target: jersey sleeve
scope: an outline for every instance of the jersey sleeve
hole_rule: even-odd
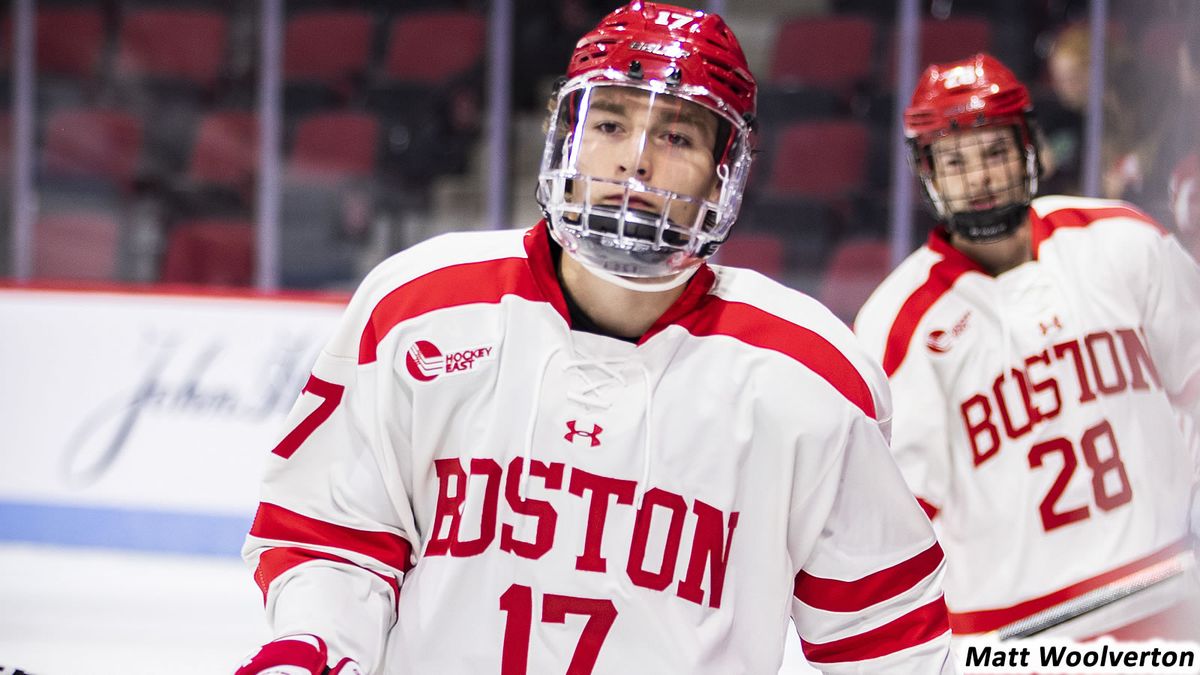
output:
[[[904,351],[903,358],[887,377],[893,400],[890,441],[891,453],[906,482],[931,519],[944,506],[949,492],[951,470],[948,409],[941,384],[927,355],[913,346],[914,339],[891,347]],[[868,304],[855,322],[855,332],[869,355],[882,363],[890,341],[903,337],[890,335],[894,316],[884,313],[881,306]]]
[[[928,521],[890,457],[884,435],[876,421],[859,415],[845,432],[842,454],[832,463],[814,495],[794,506],[793,519],[825,514],[821,530],[796,576],[791,611],[807,659],[824,673],[938,674],[956,672],[950,649],[948,617],[941,589],[945,558]]]
[[[264,595],[268,620],[276,636],[298,633],[317,634],[327,642],[333,660],[351,656],[369,673],[380,663],[389,630],[395,622],[400,585],[413,560],[412,546],[418,539],[408,495],[411,475],[406,444],[409,403],[386,361],[359,363],[358,345],[373,305],[370,290],[361,290],[348,309],[336,334],[319,356],[306,386],[289,414],[281,441],[268,455],[261,492],[261,502],[242,553]]]
[[[1146,276],[1141,282],[1147,290],[1143,313],[1143,326],[1150,351],[1169,397],[1180,412],[1190,417],[1193,424],[1200,422],[1200,268],[1173,235],[1156,235],[1147,256],[1140,268]]]
[[[1145,259],[1138,268],[1146,274],[1137,287],[1147,288],[1142,320],[1147,345],[1168,396],[1177,412],[1192,457],[1193,491],[1193,507],[1190,516],[1193,531],[1200,534],[1200,268],[1173,235],[1156,235]]]

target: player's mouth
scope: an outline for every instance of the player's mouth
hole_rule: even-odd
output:
[[[981,211],[993,209],[997,206],[998,202],[996,198],[991,196],[986,197],[981,197],[970,200],[969,205],[970,209],[974,211]]]
[[[630,195],[628,199],[628,208],[634,210],[651,213],[656,215],[661,212],[661,207],[644,198],[638,196]],[[625,201],[624,195],[615,195],[603,198],[600,203],[604,205],[621,206]]]

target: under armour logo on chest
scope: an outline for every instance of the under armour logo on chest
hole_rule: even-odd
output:
[[[563,436],[566,441],[574,443],[577,437],[590,440],[590,447],[595,447],[601,444],[599,437],[603,429],[600,425],[593,424],[593,429],[590,431],[576,429],[577,421],[575,420],[566,421],[568,432]]]
[[[1040,331],[1043,336],[1047,336],[1052,332],[1063,330],[1063,326],[1060,319],[1057,315],[1053,315],[1051,319],[1047,322],[1039,322]]]

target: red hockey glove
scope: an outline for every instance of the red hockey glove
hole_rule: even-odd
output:
[[[323,640],[315,635],[300,634],[280,638],[266,644],[240,665],[235,675],[361,675],[362,671],[356,662],[348,658],[344,658],[331,669],[327,666],[328,658],[328,650]]]

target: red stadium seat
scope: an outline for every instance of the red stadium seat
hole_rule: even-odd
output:
[[[375,171],[380,125],[378,119],[369,114],[348,112],[313,115],[301,121],[297,126],[293,146],[287,165],[289,178],[327,182],[348,178],[366,178]]]
[[[116,70],[120,77],[152,77],[184,80],[195,86],[210,87],[217,80],[224,62],[229,19],[215,11],[180,9],[142,9],[130,13],[122,23],[119,36]]]
[[[969,16],[959,16],[941,20],[926,18],[922,20],[920,28],[920,50],[918,60],[918,71],[922,70],[930,64],[964,59],[982,51],[989,51],[991,47],[991,26],[985,18]],[[889,37],[886,56],[888,67],[885,74],[887,88],[895,81],[895,36],[893,32]]]
[[[251,190],[257,172],[258,124],[254,113],[237,110],[226,110],[209,113],[199,123],[188,169],[188,179],[195,183],[216,185],[243,192]]]
[[[872,239],[853,239],[840,243],[832,255],[821,283],[817,298],[847,323],[851,323],[861,306],[890,271],[890,246],[886,240]]]
[[[752,269],[773,278],[780,279],[784,270],[785,246],[779,237],[769,233],[746,231],[738,231],[719,248],[715,262],[721,265]]]
[[[778,87],[819,87],[844,92],[857,83],[869,79],[872,74],[877,25],[869,18],[854,16],[795,17],[783,23],[779,29],[772,50],[769,80],[771,85]]]
[[[288,21],[286,30],[284,56],[284,75],[286,80],[312,82],[334,87],[343,85],[354,77],[364,75],[368,65],[372,33],[372,21],[369,13],[357,11],[316,11],[299,14]]]
[[[774,157],[766,190],[774,197],[800,197],[821,200],[839,198],[861,188],[866,178],[869,131],[864,124],[848,120],[796,121],[783,129],[773,150]]]
[[[253,225],[247,221],[197,220],[177,224],[171,231],[164,260],[161,280],[165,283],[183,283],[228,286],[250,286],[253,280],[255,242]]]
[[[384,66],[384,75],[387,80],[432,85],[440,84],[467,72],[481,61],[486,42],[486,21],[482,15],[468,11],[427,11],[407,14],[396,18],[391,26]]]
[[[36,66],[39,73],[81,78],[87,78],[95,75],[100,62],[105,40],[103,17],[98,9],[87,7],[64,7],[60,8],[45,8],[38,11],[36,21],[37,37]]]
[[[34,276],[45,279],[75,279],[102,280],[115,278],[118,270],[119,233],[120,229],[116,220],[108,212],[65,212],[44,215],[36,221],[34,237]]]
[[[101,109],[64,109],[52,113],[45,124],[42,169],[49,176],[71,178],[86,178],[128,187],[136,176],[142,144],[142,123],[138,118],[126,112]]]

